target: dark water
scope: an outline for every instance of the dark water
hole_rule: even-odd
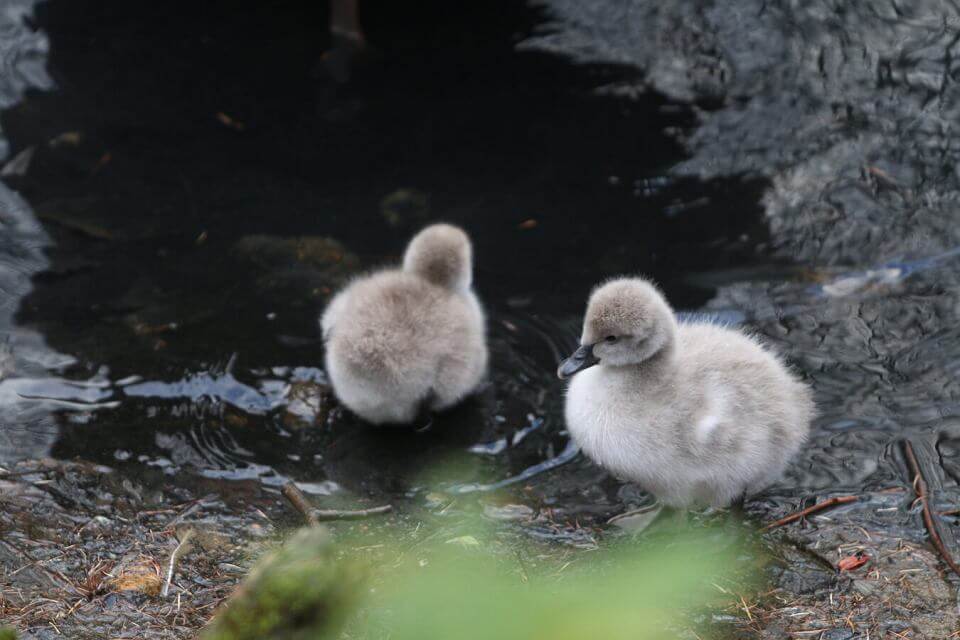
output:
[[[470,4],[368,2],[362,16],[375,51],[359,62],[349,83],[337,84],[316,70],[326,43],[325,6],[94,2],[49,0],[28,19],[6,15],[5,70],[3,132],[18,163],[8,164],[0,255],[13,362],[1,385],[0,461],[45,455],[92,460],[134,472],[142,466],[276,484],[291,476],[315,493],[421,501],[435,481],[453,490],[485,489],[516,477],[512,491],[569,518],[604,519],[644,499],[578,457],[554,471],[535,473],[567,451],[555,363],[573,346],[589,286],[612,274],[642,272],[657,278],[676,307],[744,322],[778,347],[815,388],[821,411],[813,441],[784,482],[756,503],[763,510],[799,496],[907,485],[895,440],[912,437],[945,502],[957,495],[960,447],[958,311],[953,60],[955,22],[931,20],[912,9],[892,18],[816,3],[805,9],[735,2],[726,9],[638,2],[617,5],[553,2],[544,10],[504,1]],[[461,223],[475,238],[478,288],[489,312],[493,369],[489,384],[476,399],[442,417],[426,433],[365,428],[336,407],[326,387],[315,319],[333,290],[354,272],[396,260],[410,233],[434,219]],[[751,49],[744,15],[757,22],[769,51]],[[457,470],[434,478],[428,470],[454,459]]]

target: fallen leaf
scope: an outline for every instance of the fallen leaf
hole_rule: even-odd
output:
[[[112,159],[112,153],[108,151],[101,155],[92,171],[92,174],[95,174],[108,164],[109,164]]]
[[[135,322],[132,327],[135,334],[141,336],[146,336],[176,331],[179,325],[175,322],[171,322],[153,325],[145,322]]]
[[[217,119],[224,125],[233,129],[237,131],[242,131],[245,129],[245,125],[241,122],[232,118],[224,112],[218,112],[216,115]]]
[[[126,567],[108,582],[109,589],[117,592],[126,591],[135,591],[144,593],[153,597],[160,593],[162,582],[159,568],[154,561],[141,561],[143,562]]]
[[[68,131],[61,134],[50,140],[48,144],[54,148],[65,145],[72,146],[78,146],[82,140],[82,133],[78,131]]]
[[[838,571],[849,571],[857,569],[867,563],[871,559],[868,555],[861,551],[859,551],[854,554],[841,559],[837,564]]]

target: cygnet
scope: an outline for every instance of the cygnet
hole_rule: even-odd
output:
[[[688,508],[696,506],[725,507],[776,482],[807,438],[815,407],[809,387],[797,379],[780,360],[754,339],[732,329],[701,322],[679,322],[662,294],[651,282],[641,278],[618,278],[601,285],[590,295],[579,349],[558,368],[560,378],[572,377],[565,400],[565,418],[571,435],[587,456],[616,475],[640,485],[669,507]]]
[[[376,424],[411,423],[422,410],[440,411],[454,405],[476,390],[484,377],[488,360],[484,313],[472,289],[472,247],[466,232],[452,225],[437,224],[425,228],[411,240],[405,252],[402,268],[383,270],[353,281],[332,299],[320,320],[325,346],[325,366],[336,396],[343,404],[366,421]]]

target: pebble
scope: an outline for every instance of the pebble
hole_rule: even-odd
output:
[[[222,572],[230,574],[244,574],[247,570],[240,566],[230,563],[223,562],[218,564],[218,567]]]
[[[520,504],[507,504],[503,505],[484,505],[484,515],[491,519],[501,521],[506,521],[527,520],[532,518],[534,514],[534,510],[528,506]]]
[[[870,596],[876,593],[877,587],[869,581],[865,580],[854,580],[852,588],[860,594],[866,596]]]
[[[104,534],[112,529],[114,525],[113,520],[101,515],[99,515],[92,518],[85,524],[83,526],[80,531],[84,537],[96,537]]]

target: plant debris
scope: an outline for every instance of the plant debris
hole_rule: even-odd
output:
[[[838,571],[850,571],[861,567],[871,560],[868,555],[861,551],[857,551],[857,552],[849,556],[842,558],[837,564]]]
[[[944,544],[930,506],[930,491],[915,454],[912,444],[908,439],[902,443],[906,460],[913,478],[912,484],[922,508],[923,519],[932,544],[944,561],[956,575],[960,578],[960,567]]]
[[[345,520],[361,519],[390,512],[392,508],[391,504],[358,510],[319,509],[312,506],[304,495],[294,483],[288,482],[282,487],[282,493],[294,507],[299,512],[304,516],[310,525],[317,525],[322,521]]]
[[[804,518],[807,516],[841,504],[849,504],[858,500],[857,496],[842,496],[831,498],[777,520],[765,526],[762,531],[767,531],[790,523]]]
[[[282,504],[276,494],[236,494],[238,483],[213,485],[222,493],[193,494],[197,488],[212,489],[210,481],[186,475],[181,478],[140,471],[135,480],[113,469],[93,464],[38,460],[13,464],[0,482],[0,619],[16,628],[23,638],[45,638],[54,627],[65,637],[123,637],[122,629],[137,629],[138,638],[192,638],[234,588],[253,555],[259,554],[263,536],[273,530],[271,519],[282,516]],[[189,542],[194,542],[202,552],[185,554]]]

